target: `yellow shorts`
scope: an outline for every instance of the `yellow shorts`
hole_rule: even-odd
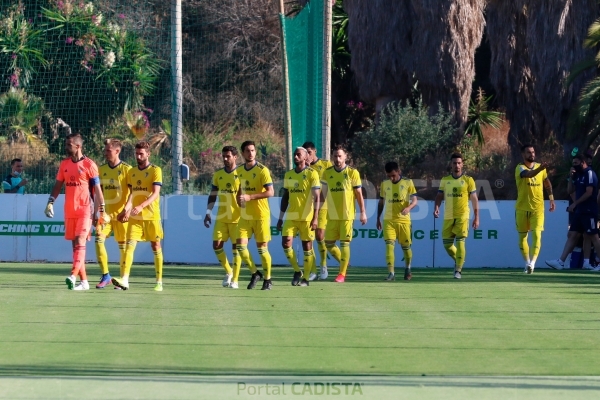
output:
[[[237,239],[250,239],[254,233],[254,235],[256,242],[261,243],[269,242],[271,239],[270,220],[267,219],[263,220],[248,220],[240,218],[238,224]]]
[[[295,237],[298,232],[300,233],[300,241],[313,241],[315,238],[315,231],[311,230],[310,226],[312,221],[299,221],[285,220],[283,225],[282,232],[282,237]]]
[[[328,220],[326,229],[325,234],[325,240],[328,241],[340,240],[345,241],[351,241],[353,236],[353,220]]]
[[[65,240],[74,240],[79,237],[84,236],[86,237],[86,240],[90,240],[91,234],[92,219],[89,217],[83,217],[79,218],[65,218]]]
[[[318,215],[318,224],[317,229],[325,230],[327,225],[327,209],[320,209]]]
[[[410,223],[404,223],[389,221],[384,220],[383,227],[383,236],[384,240],[396,240],[401,246],[406,247],[410,247],[412,242],[411,225]]]
[[[127,236],[126,234],[127,240],[144,241],[155,242],[160,241],[164,237],[163,232],[162,225],[160,220],[156,221],[149,221],[137,220],[129,219],[128,223]]]
[[[103,228],[97,232],[97,235],[107,238],[110,236],[111,232],[113,232],[116,242],[125,242],[128,226],[128,222],[122,223],[118,221],[115,216],[108,224],[105,224]]]
[[[544,231],[544,210],[530,212],[521,210],[515,210],[515,219],[517,232],[524,233],[530,231]]]
[[[464,238],[468,237],[469,227],[469,218],[458,218],[456,219],[445,219],[443,223],[442,239],[452,239],[456,237],[460,238]]]
[[[235,243],[237,239],[238,229],[238,223],[230,223],[224,222],[217,220],[214,225],[213,236],[213,241],[220,241],[225,242],[230,239],[232,243]]]

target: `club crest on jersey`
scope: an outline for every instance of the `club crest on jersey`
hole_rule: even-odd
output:
[[[231,183],[226,183],[226,187],[229,188],[231,187]]]
[[[295,188],[299,187],[299,183],[297,181],[294,185],[294,187],[297,187]]]
[[[110,179],[110,184],[114,184],[114,179]]]
[[[453,192],[455,193],[459,190],[456,188],[457,187],[453,188]]]
[[[398,193],[394,193],[393,196],[394,198],[398,198]]]
[[[76,179],[74,176],[70,176],[70,180],[73,181],[77,180]]]
[[[139,185],[141,185],[141,180],[138,180],[137,183]]]
[[[246,185],[249,185],[249,181],[247,179],[245,182]]]

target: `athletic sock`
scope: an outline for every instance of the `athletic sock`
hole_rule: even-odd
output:
[[[262,267],[264,274],[264,279],[267,280],[271,279],[271,267],[272,259],[267,246],[259,248],[258,247],[258,252],[260,256],[262,265]]]
[[[327,247],[325,242],[324,240],[322,241],[317,241],[317,246],[320,259],[320,266],[323,267],[327,267]]]
[[[344,276],[346,276],[349,263],[350,259],[350,242],[342,241],[340,243],[341,258],[340,267],[340,274]]]
[[[241,259],[238,252],[237,247],[232,250],[233,256],[233,273],[232,282],[238,282],[241,266]]]
[[[126,242],[125,259],[124,266],[123,277],[131,275],[130,274],[130,272],[132,267],[134,256],[135,249],[137,244],[137,241],[133,240],[129,240]]]
[[[125,268],[125,257],[126,251],[125,253],[126,248],[126,244],[124,243],[119,243],[118,246],[120,255],[120,259],[119,263],[120,267],[120,275],[118,276],[123,276]]]
[[[298,264],[298,263],[295,252],[292,246],[288,248],[284,248],[284,253],[290,264],[294,270],[296,272],[300,272],[301,270]]]
[[[519,248],[525,262],[528,263],[530,262],[530,251],[528,243],[528,233],[526,232],[518,232],[519,240]]]
[[[326,246],[328,251],[336,261],[341,264],[341,257],[342,257],[340,249],[336,246],[334,241],[334,243],[327,243]]]
[[[153,250],[154,256],[154,262],[156,277],[156,281],[158,282],[162,282],[163,262],[163,257],[162,248],[159,249],[154,251]]]
[[[105,238],[101,236],[96,236],[95,243],[97,259],[101,272],[104,275],[109,273],[108,262],[108,256],[105,245]]]
[[[387,268],[389,273],[394,273],[395,261],[395,253],[394,255],[395,244],[394,240],[385,240],[386,256],[385,254]]]
[[[407,247],[403,246],[402,248],[404,256],[405,263],[405,267],[409,269],[410,269],[410,267],[412,259],[412,250],[410,246]]]
[[[539,253],[541,249],[541,240],[542,232],[538,230],[533,230],[532,233],[531,260],[536,260]]]
[[[227,256],[227,255],[222,247],[221,249],[214,249],[215,254],[220,263],[226,272],[226,273],[230,275],[232,274],[232,270],[228,261]]]
[[[257,269],[253,261],[247,248],[247,245],[243,244],[237,244],[238,253],[242,262],[246,264],[252,273],[256,273]]]
[[[81,272],[82,268],[85,275],[85,262],[86,248],[85,244],[84,246],[76,245],[73,249],[73,261],[72,266],[71,275],[76,276],[80,275],[80,270]]]
[[[466,252],[465,243],[465,239],[467,238],[456,238],[456,270],[460,272],[461,271],[465,261]]]
[[[304,251],[304,257],[303,261],[304,265],[303,264],[304,270],[304,279],[308,280],[309,279],[309,275],[313,268],[316,264],[316,260],[315,255],[313,250],[311,249],[312,250]]]
[[[457,249],[455,245],[454,244],[454,240],[453,238],[451,239],[443,239],[443,245],[446,251],[451,258],[456,262],[456,257]]]

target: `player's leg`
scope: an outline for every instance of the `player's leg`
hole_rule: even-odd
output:
[[[459,274],[457,277],[455,274],[455,278],[460,278],[462,273],[462,269],[466,258],[466,248],[465,243],[468,236],[469,218],[463,219],[457,219],[454,225],[453,230],[453,234],[455,235],[456,243],[456,265],[455,269]]]
[[[163,255],[162,250],[161,243],[158,239],[158,241],[151,241],[151,247],[154,254],[154,264],[155,268],[156,284],[154,288],[155,291],[162,291],[163,289],[162,279],[163,269]]]
[[[318,215],[317,224],[317,228],[315,231],[315,238],[317,242],[317,250],[319,254],[320,264],[319,279],[325,279],[328,277],[327,264],[327,248],[325,242],[325,230],[327,223],[327,209],[320,209]],[[313,273],[317,273],[317,263],[311,271]]]
[[[537,258],[541,250],[541,244],[542,232],[544,229],[544,211],[542,210],[531,214],[530,221],[530,227],[532,234],[532,244],[530,247],[530,270],[529,274],[533,272]]]
[[[383,237],[385,245],[385,251],[386,265],[388,270],[388,274],[385,280],[387,281],[391,281],[395,280],[395,244],[397,237],[397,233],[393,223],[384,219],[383,226]]]
[[[312,272],[316,264],[316,258],[313,249],[313,242],[315,238],[315,232],[310,229],[310,221],[298,221],[297,225],[302,243],[302,246],[304,255],[303,259],[304,279],[303,278],[299,286],[308,286],[310,280],[316,279],[316,275]],[[314,276],[314,279],[310,278]]]
[[[327,250],[338,263],[341,263],[341,253],[340,249],[336,246],[336,242],[340,237],[340,220],[328,220],[326,229],[325,234],[325,241]]]
[[[340,222],[340,250],[341,254],[340,267],[340,275],[346,277],[348,268],[350,261],[350,243],[352,239],[353,233],[353,220],[344,220]]]
[[[110,235],[112,229],[112,225],[113,221],[111,219],[111,222],[102,226],[98,224],[96,232],[95,244],[97,259],[102,275],[100,281],[96,286],[97,289],[101,289],[105,287],[111,283],[111,277],[109,272],[108,261],[108,255],[106,250],[105,243],[106,238]]]
[[[397,223],[397,229],[398,241],[402,248],[404,256],[405,263],[404,280],[411,280],[412,276],[411,269],[412,255],[412,251],[411,247],[412,243],[412,231],[410,223]]]
[[[529,213],[525,211],[519,210],[515,210],[515,219],[516,229],[518,234],[519,246],[520,251],[525,262],[525,268],[524,272],[529,273],[530,265],[531,264],[530,257],[530,250],[528,242],[528,232],[530,229]]]
[[[133,262],[135,250],[138,242],[144,238],[144,231],[143,221],[137,220],[129,220],[127,226],[126,241],[125,256],[123,260],[122,270],[123,272],[120,278],[112,277],[112,283],[118,288],[125,290],[129,289],[129,278]]]
[[[222,287],[228,287],[231,281],[233,275],[233,271],[228,261],[227,256],[224,249],[224,244],[230,237],[228,228],[228,224],[218,221],[214,224],[213,235],[213,250],[219,262],[223,268],[225,270],[226,274],[222,282]]]
[[[282,229],[282,245],[284,254],[288,260],[294,271],[293,278],[291,282],[292,286],[298,286],[302,277],[302,273],[297,260],[296,254],[293,248],[293,239],[297,232],[294,222],[286,219],[284,222]]]
[[[86,247],[86,241],[89,240],[91,233],[91,218],[78,218],[76,220],[74,233],[75,237],[72,242],[73,246],[73,266],[71,271],[71,275],[68,279],[79,274],[80,280],[80,284],[74,287],[73,290],[89,290],[89,284],[87,278],[85,263]]]
[[[252,221],[240,219],[238,225],[237,248],[241,263],[245,263],[253,274],[257,272],[257,269],[253,261],[250,256],[247,246],[249,240],[253,233]]]
[[[114,233],[114,237],[118,244],[120,258],[119,256],[120,273],[119,276],[123,276],[124,272],[125,263],[126,247],[127,234],[128,224],[127,222],[123,223],[118,221],[116,217],[111,220],[112,229]]]
[[[554,269],[560,270],[564,268],[564,262],[569,253],[573,250],[581,238],[582,233],[586,231],[586,222],[587,218],[578,215],[574,215],[571,221],[567,238],[567,240],[564,246],[563,251],[561,255],[558,259],[552,260],[546,260],[546,264],[550,267]]]
[[[255,221],[255,237],[257,244],[257,249],[261,260],[264,277],[263,285],[261,290],[270,290],[272,286],[271,276],[272,260],[268,247],[268,243],[271,239],[270,224],[270,220],[267,219],[263,220]]]
[[[454,219],[443,219],[442,237],[443,245],[445,249],[448,254],[453,260],[456,264],[456,253],[457,249],[454,243],[455,236],[453,232],[453,229],[455,221]]]

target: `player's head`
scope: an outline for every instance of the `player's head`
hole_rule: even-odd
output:
[[[294,163],[296,167],[303,167],[306,165],[308,157],[308,152],[306,148],[302,147],[297,147],[294,152]]]
[[[344,167],[346,164],[347,155],[347,151],[345,147],[342,145],[337,145],[333,146],[331,156],[332,154],[332,161],[335,167],[339,169]]]
[[[384,168],[387,176],[391,181],[395,183],[399,181],[401,177],[401,171],[399,166],[397,162],[392,161],[385,164]]]
[[[13,175],[18,176],[22,173],[23,169],[23,167],[22,160],[19,158],[15,158],[11,160],[11,168]]]
[[[453,153],[451,156],[451,170],[454,175],[457,176],[462,174],[463,166],[463,158],[461,154],[459,153]]]
[[[222,156],[223,162],[225,167],[230,170],[234,168],[236,165],[238,152],[236,148],[233,146],[224,146],[222,150]]]
[[[587,168],[587,163],[584,156],[581,154],[577,154],[573,157],[572,164],[572,165],[576,172],[580,172]]]
[[[524,161],[530,162],[534,162],[535,158],[535,151],[533,145],[529,144],[526,144],[521,147],[521,153]]]
[[[301,146],[307,150],[308,154],[307,162],[312,163],[316,162],[318,158],[316,152],[316,148],[314,143],[309,141],[307,141]]]
[[[592,150],[589,149],[584,152],[584,157],[587,165],[590,166],[591,166],[593,161],[594,153]]]
[[[135,146],[135,155],[138,166],[145,166],[149,161],[150,150],[150,146],[148,142],[146,141],[140,141],[142,142],[138,142]]]
[[[73,133],[66,136],[65,148],[67,155],[71,157],[77,155],[82,149],[83,143],[83,139],[80,133]]]
[[[256,147],[254,141],[246,141],[242,143],[241,148],[242,154],[246,162],[249,163],[255,161],[256,157]]]
[[[106,160],[111,162],[118,161],[120,152],[122,148],[122,144],[120,140],[116,139],[104,139],[104,156]]]

